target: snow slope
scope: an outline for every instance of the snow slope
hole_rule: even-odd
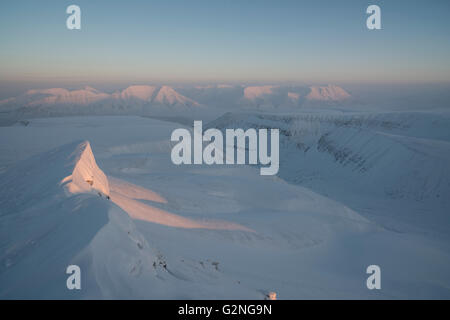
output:
[[[1,231],[0,246],[0,295],[4,298],[53,298],[90,297],[106,294],[115,285],[101,281],[81,283],[89,293],[85,294],[67,291],[65,284],[67,266],[71,264],[79,264],[88,277],[95,277],[98,269],[110,264],[109,268],[120,278],[135,261],[122,259],[127,256],[145,261],[157,261],[152,251],[147,247],[137,251],[136,244],[140,236],[133,228],[132,222],[124,212],[113,207],[103,194],[100,198],[96,192],[108,193],[108,185],[104,174],[96,165],[89,144],[85,142],[75,142],[32,157],[19,163],[0,178],[0,226]],[[100,244],[99,235],[108,237],[110,242]],[[94,178],[94,184],[87,183],[84,178]],[[65,192],[66,186],[70,192]]]
[[[206,127],[229,128],[254,128],[267,127],[280,128],[280,165],[279,176],[289,182],[299,184],[343,202],[358,211],[373,215],[381,215],[383,219],[400,220],[415,227],[424,226],[431,227],[448,234],[450,202],[446,194],[450,194],[450,171],[448,165],[450,158],[450,117],[448,113],[440,114],[417,112],[405,113],[356,113],[352,114],[318,113],[289,115],[228,114],[211,123]]]
[[[59,298],[206,298],[263,299],[268,292],[275,292],[279,299],[306,298],[449,298],[450,277],[447,271],[450,265],[448,238],[425,225],[427,233],[404,228],[400,233],[365,212],[361,214],[349,208],[352,203],[316,193],[301,183],[286,183],[287,171],[280,171],[280,177],[261,177],[257,168],[246,166],[174,166],[170,160],[170,134],[180,124],[139,117],[71,117],[63,118],[31,119],[27,125],[0,128],[0,241],[0,298]],[[294,126],[289,132],[287,117],[240,114],[226,117],[242,124],[281,125],[284,133],[298,131],[294,136],[299,138],[302,126]],[[323,115],[320,120],[332,127],[394,127],[381,117],[352,120]],[[370,291],[365,288],[366,269],[372,263],[382,267],[382,291]],[[80,265],[82,272],[82,291],[67,291],[65,268],[70,264]],[[281,170],[288,170],[291,176],[305,178],[296,162],[282,162]],[[447,133],[443,117],[426,139],[443,138]],[[421,132],[422,116],[408,120],[410,138]],[[62,182],[68,176],[86,189],[71,194]],[[313,146],[317,138],[309,133],[318,131],[315,120],[303,134]],[[403,126],[396,126],[389,133],[398,135]],[[339,186],[351,191],[350,181]],[[324,161],[335,153],[323,152]],[[106,177],[109,193],[105,192],[106,184],[100,172]],[[301,155],[305,150],[299,148],[292,151]],[[338,170],[341,165],[338,161],[332,169]],[[87,180],[95,176],[92,186]],[[400,219],[393,215],[392,224]],[[222,119],[215,125],[226,122]]]
[[[134,218],[182,228],[233,229],[233,224],[216,222],[206,223],[184,218],[144,204],[147,209],[141,212],[142,216],[136,217],[134,206],[138,204],[133,198],[164,202],[163,198],[149,190],[113,178],[111,184],[96,163],[89,141],[70,143],[20,162],[1,177],[0,192],[1,247],[7,249],[0,252],[0,295],[4,298],[60,298],[77,297],[130,298],[126,294],[130,291],[139,291],[138,285],[142,280],[147,285],[157,287],[158,268],[163,265],[160,253],[151,248],[137,230],[127,214]],[[84,291],[71,293],[65,286],[65,266],[76,264],[81,266],[89,281],[83,281]]]

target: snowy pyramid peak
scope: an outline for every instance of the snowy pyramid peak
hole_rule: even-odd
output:
[[[99,192],[100,194],[109,195],[110,192],[108,180],[106,176],[103,172],[97,165],[89,141],[83,141],[75,147],[75,149],[69,158],[69,164],[73,164],[73,169],[72,173],[64,178],[61,182],[65,187],[66,190],[71,193],[80,193]]]
[[[198,103],[193,100],[186,97],[180,94],[171,87],[169,86],[163,86],[159,89],[158,93],[154,99],[153,102],[164,105],[175,106],[173,105],[192,106],[200,106]]]

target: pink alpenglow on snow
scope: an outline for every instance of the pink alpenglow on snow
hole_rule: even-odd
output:
[[[167,200],[158,194],[152,191],[136,185],[114,178],[109,179],[97,165],[89,141],[84,141],[77,146],[70,157],[72,159],[68,165],[73,166],[73,170],[71,174],[62,179],[61,184],[64,188],[67,194],[92,193],[96,193],[109,199],[126,212],[131,218],[173,227],[192,229],[235,230],[254,232],[254,231],[241,225],[234,223],[222,221],[198,221],[180,216],[144,203],[139,200],[145,200],[159,203],[166,204]]]
[[[96,192],[108,196],[110,192],[108,180],[106,176],[103,172],[97,165],[89,142],[85,141],[77,146],[72,155],[74,159],[72,163],[74,167],[72,174],[64,178],[60,183],[64,186],[65,190],[72,194],[81,193],[87,193]]]
[[[115,92],[111,94],[103,92],[91,87],[87,86],[81,89],[71,91],[63,88],[38,89],[28,90],[23,94],[16,97],[5,99],[0,101],[0,106],[5,107],[53,107],[61,105],[68,106],[77,106],[102,105],[107,106],[125,102],[127,105],[134,102],[166,107],[182,107],[180,108],[200,107],[201,104],[179,93],[171,87],[167,86],[158,87],[145,85],[132,85],[123,90]]]
[[[169,105],[171,106],[175,105],[196,106],[200,106],[200,104],[191,99],[188,98],[182,95],[177,92],[172,88],[168,86],[162,86],[158,93],[154,99],[153,102],[165,105]]]
[[[351,98],[350,94],[340,87],[335,85],[329,85],[327,86],[314,86],[310,87],[311,91],[306,97],[308,100],[327,101],[338,101],[345,100]]]
[[[128,213],[131,218],[172,227],[188,229],[200,229],[223,230],[237,230],[251,232],[255,231],[238,224],[224,221],[200,221],[191,219],[175,214],[169,212],[165,210],[151,206],[139,201],[133,197],[154,199],[149,201],[162,202],[166,200],[153,192],[145,189],[122,181],[115,178],[111,184],[111,200],[126,212]]]
[[[27,105],[32,106],[45,105],[66,104],[87,105],[94,102],[105,99],[109,97],[109,95],[101,92],[91,87],[86,87],[83,89],[70,91],[65,89],[58,88],[41,90],[30,90],[26,93],[29,95],[43,95],[45,96],[32,101]]]
[[[156,90],[156,87],[152,86],[142,85],[133,85],[119,92],[113,94],[113,98],[126,100],[132,98],[134,98],[145,101],[151,101],[152,98]]]
[[[262,96],[272,94],[272,90],[275,86],[271,86],[267,85],[268,86],[254,86],[246,87],[244,90],[244,96],[246,99],[253,100]]]

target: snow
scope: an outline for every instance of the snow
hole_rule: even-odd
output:
[[[167,86],[158,87],[145,85],[132,85],[121,91],[109,94],[88,86],[77,90],[69,90],[60,88],[40,89],[29,90],[20,96],[0,101],[0,105],[4,110],[26,112],[31,116],[37,116],[50,113],[59,114],[76,114],[80,112],[78,107],[82,106],[86,107],[85,113],[95,113],[108,114],[120,112],[143,114],[147,109],[151,109],[163,107],[181,108],[182,109],[201,106],[195,101],[180,94],[171,87]]]
[[[224,84],[187,87],[177,87],[177,90],[169,86],[132,85],[123,90],[109,94],[88,86],[77,90],[70,90],[59,88],[29,90],[22,95],[0,101],[0,109],[11,113],[11,117],[20,117],[24,114],[28,117],[34,117],[54,115],[60,116],[65,115],[89,114],[106,115],[116,114],[161,116],[166,108],[180,114],[188,109],[195,113],[205,112],[205,105],[209,111],[217,113],[219,109],[226,110],[241,108],[256,109],[260,111],[286,110],[290,111],[308,107],[322,107],[325,102],[327,107],[351,102],[351,95],[342,88],[336,85],[320,86],[288,86],[276,85],[248,86],[244,87]],[[80,106],[86,107],[82,112]]]
[[[280,169],[277,177],[260,176],[257,166],[198,165],[176,166],[170,161],[171,131],[181,127],[192,130],[191,112],[177,114],[169,104],[185,97],[203,102],[219,97],[242,106],[245,88],[239,86],[183,89],[133,86],[124,90],[127,98],[105,99],[98,107],[99,115],[133,100],[133,111],[144,112],[160,92],[167,111],[163,120],[136,116],[80,116],[43,118],[23,117],[17,125],[0,127],[0,298],[118,299],[123,298],[156,299],[239,299],[294,298],[373,299],[450,298],[450,273],[449,192],[450,114],[442,111],[399,112],[354,110],[328,106],[329,101],[298,111],[311,89],[302,87],[277,87],[244,110],[224,114],[223,109],[216,109],[214,120],[204,124],[204,128],[280,128]],[[80,265],[82,272],[82,291],[66,289],[66,267],[71,264]],[[379,264],[382,274],[382,290],[368,290],[365,285],[367,265]],[[20,98],[28,102],[62,92],[36,92]],[[342,97],[339,89],[327,87],[320,97]],[[100,94],[93,88],[83,88],[87,93]],[[201,108],[201,116],[214,108]],[[262,113],[256,109],[267,107]]]
[[[348,93],[342,88],[335,85],[330,85],[326,86],[314,86],[310,87],[311,91],[306,97],[308,100],[331,101],[339,101],[347,99],[351,97],[349,93]]]
[[[329,85],[327,86],[310,86],[310,92],[306,95],[306,99],[312,101],[316,100],[321,101],[340,101],[348,99],[352,96],[342,88],[336,85]],[[283,88],[279,86],[275,86],[267,85],[265,86],[252,86],[244,88],[244,98],[251,100],[254,100],[258,98],[263,98],[267,95],[271,95],[276,94],[273,89]],[[301,94],[297,92],[287,92],[287,97],[294,100],[299,100]],[[284,93],[279,92],[278,94],[284,95]]]
[[[450,186],[443,181],[450,180],[450,172],[447,165],[450,154],[450,136],[447,129],[450,123],[449,114],[404,113],[360,113],[348,114],[316,113],[291,115],[228,114],[209,124],[208,127],[225,128],[239,127],[244,129],[257,126],[264,126],[280,128],[280,167],[279,176],[287,181],[305,186],[335,199],[342,201],[361,212],[365,212],[380,222],[398,230],[417,230],[418,225],[426,226],[440,232],[448,233],[449,222],[447,213],[450,208],[450,201],[442,195],[450,193]],[[426,218],[423,212],[428,212]]]
[[[83,89],[70,91],[63,89],[34,90],[27,92],[28,95],[43,94],[48,94],[49,96],[31,101],[26,105],[29,106],[51,105],[60,104],[68,104],[87,105],[95,102],[101,100],[108,98],[109,96],[108,94],[102,93],[97,90],[90,87],[86,87]]]
[[[300,98],[300,94],[291,92],[288,92],[288,97],[294,100],[298,100]]]
[[[244,90],[244,96],[246,99],[253,100],[260,97],[264,95],[268,95],[272,94],[272,90],[275,86],[249,86],[251,87],[246,87]]]
[[[61,182],[69,193],[83,193],[96,192],[109,197],[110,192],[108,180],[103,172],[98,168],[92,150],[88,141],[84,141],[77,146],[71,155],[74,159],[70,161],[74,164],[73,172],[62,180]]]
[[[141,85],[133,85],[123,90],[119,93],[117,93],[113,94],[114,98],[119,98],[124,100],[134,98],[139,99],[145,101],[151,101],[151,99],[157,88],[153,86]]]
[[[351,97],[351,95],[342,88],[336,85],[303,87],[299,86],[282,86],[267,85],[263,86],[249,86],[244,89],[244,98],[240,105],[247,107],[256,108],[260,110],[270,110],[283,108],[292,109],[297,109],[300,107],[311,107],[323,106],[316,104],[327,102],[328,104],[339,103],[346,101],[348,102]]]
[[[154,102],[159,104],[172,106],[176,105],[187,106],[193,106],[198,107],[199,105],[198,103],[178,93],[172,88],[168,86],[162,86],[154,99]]]
[[[150,190],[113,178],[111,181],[111,200],[126,212],[134,219],[136,219],[178,228],[197,229],[237,230],[250,231],[253,230],[237,224],[220,221],[197,221],[190,219],[165,211],[153,206],[148,205],[136,200],[147,200],[159,203],[167,203],[167,200]]]
[[[167,200],[160,195],[152,191],[133,184],[127,182],[119,179],[110,177],[108,181],[111,181],[111,191],[120,194],[125,197],[135,199],[142,200],[146,200],[159,203],[167,203]]]

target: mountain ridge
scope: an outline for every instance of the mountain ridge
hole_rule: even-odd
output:
[[[116,114],[149,115],[175,111],[197,111],[204,112],[206,107],[212,111],[218,111],[231,108],[256,109],[267,111],[286,108],[290,110],[300,109],[304,107],[331,107],[354,102],[353,96],[344,89],[336,85],[316,86],[294,86],[272,85],[231,86],[229,85],[193,87],[174,87],[166,85],[159,86],[151,85],[131,85],[123,89],[109,93],[101,91],[89,86],[72,90],[61,88],[33,89],[27,91],[21,95],[0,101],[0,112],[17,112],[18,116],[52,116],[84,114],[89,115]]]
[[[81,89],[70,90],[62,88],[36,89],[27,90],[24,94],[14,97],[6,99],[0,101],[0,106],[33,107],[49,107],[57,105],[66,105],[85,106],[92,105],[103,102],[113,102],[117,103],[135,101],[166,107],[197,107],[201,106],[199,103],[179,93],[171,87],[165,85],[160,87],[144,85],[131,85],[123,90],[114,92],[110,94],[98,90],[90,86],[86,86]]]

